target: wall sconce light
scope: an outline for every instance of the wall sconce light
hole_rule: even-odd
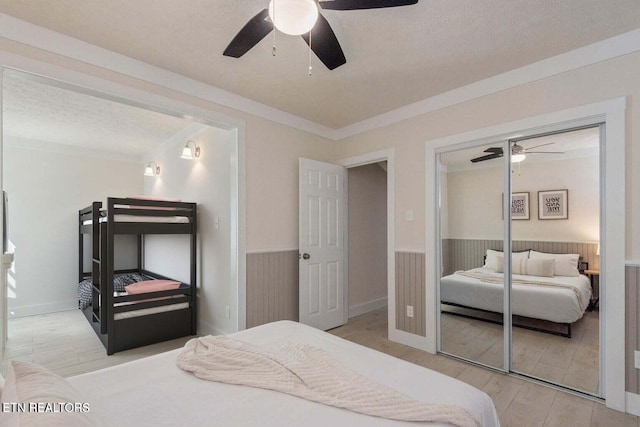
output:
[[[160,168],[157,164],[157,163],[152,161],[147,164],[147,165],[145,169],[144,176],[152,176],[150,177],[156,176],[160,174]],[[152,168],[152,164],[156,166]]]
[[[199,158],[200,154],[200,148],[197,144],[197,143],[192,140],[188,140],[184,148],[183,149],[181,157],[183,159],[192,160],[195,156],[195,158]],[[193,149],[192,149],[189,144],[192,143],[193,145]]]

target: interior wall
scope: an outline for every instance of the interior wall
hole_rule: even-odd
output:
[[[348,290],[349,318],[381,307],[386,306],[387,284],[387,172],[377,163],[347,169],[348,177],[348,240],[349,244],[348,253]]]
[[[636,78],[640,70],[640,52],[628,55],[502,91],[425,114],[342,140],[338,145],[338,158],[346,158],[378,150],[394,148],[396,167],[395,185],[396,189],[396,247],[425,251],[425,187],[425,171],[432,172],[424,163],[426,141],[552,112],[620,97],[627,97],[628,107],[627,111],[626,186],[627,196],[626,228],[627,234],[626,249],[627,259],[640,258],[640,180],[640,150],[631,150],[640,143],[640,133],[631,130],[640,127],[640,109],[633,108],[634,100],[640,98],[640,84]],[[405,212],[411,208],[414,213],[414,221],[406,221]]]
[[[15,261],[10,276],[8,305],[11,316],[35,315],[77,308],[78,260],[78,211],[96,201],[105,202],[107,197],[140,194],[144,191],[140,163],[85,156],[78,150],[73,154],[63,151],[27,149],[12,145],[10,138],[5,137],[3,179],[3,184],[9,198],[9,237],[15,248]],[[117,240],[119,258],[115,259],[117,268],[135,268],[135,240],[126,238]]]
[[[567,242],[599,242],[599,156],[540,162],[525,162],[513,166],[512,187],[514,193],[529,192],[529,220],[512,220],[512,235],[515,240],[529,240]],[[442,235],[446,238],[463,239],[501,239],[504,232],[504,224],[502,219],[503,171],[501,161],[499,167],[460,171],[448,173],[448,202],[449,220],[448,235]],[[565,220],[538,220],[538,191],[556,190],[567,189],[569,218]]]
[[[400,247],[425,252],[425,230],[434,224],[425,224],[425,209],[434,210],[434,206],[425,203],[425,173],[433,173],[432,166],[425,164],[425,142],[444,137],[603,101],[625,97],[627,102],[626,117],[625,177],[626,231],[625,253],[628,261],[640,259],[640,157],[640,151],[633,148],[640,146],[640,109],[634,107],[640,96],[640,83],[637,78],[640,72],[640,53],[637,52],[532,82],[451,106],[345,139],[339,145],[338,158],[346,158],[378,150],[394,148],[396,165],[395,188],[395,220],[396,252]],[[621,281],[605,285],[619,292],[626,285]],[[637,304],[627,304],[626,315],[628,320],[630,313],[637,312]],[[627,368],[632,363],[634,350],[639,348],[627,349]],[[414,213],[414,221],[407,221],[405,214],[411,208]],[[635,333],[640,324],[636,324],[626,331],[627,335]],[[638,391],[627,384],[627,391],[634,393]],[[435,307],[432,301],[427,300],[427,307]],[[427,272],[428,280],[434,280],[431,272]]]
[[[231,226],[232,200],[235,196],[231,190],[232,171],[231,164],[235,156],[235,132],[211,127],[206,127],[195,135],[170,141],[147,155],[149,159],[157,162],[161,168],[161,175],[154,177],[144,177],[144,194],[179,199],[185,202],[198,202],[198,289],[199,333],[227,333],[236,330],[232,320],[235,316],[235,284],[231,283],[231,253],[232,231]],[[145,237],[145,267],[149,270],[190,284],[189,235],[152,235]],[[182,149],[189,138],[196,141],[201,148],[201,156],[192,160],[180,159]]]

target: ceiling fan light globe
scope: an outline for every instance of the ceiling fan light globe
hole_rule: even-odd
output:
[[[270,0],[268,8],[270,18],[278,30],[283,33],[296,36],[308,33],[314,26],[318,17],[318,8],[314,0],[275,0],[275,8],[274,5],[274,0]]]
[[[511,162],[513,163],[517,163],[521,162],[526,159],[526,154],[522,153],[520,154],[512,154],[511,158]]]

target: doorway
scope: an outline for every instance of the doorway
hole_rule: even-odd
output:
[[[63,311],[77,311],[78,303],[77,256],[78,210],[92,201],[114,196],[123,197],[136,194],[175,193],[178,197],[199,203],[199,251],[217,252],[220,266],[213,264],[199,268],[197,281],[200,295],[199,332],[206,334],[221,330],[235,331],[244,328],[244,213],[243,130],[234,125],[224,124],[209,112],[157,97],[153,108],[143,99],[138,101],[61,82],[15,70],[3,70],[4,136],[2,147],[4,158],[4,188],[12,199],[9,208],[14,213],[20,210],[38,217],[33,218],[21,214],[9,215],[11,236],[17,253],[13,280],[9,282],[9,314],[13,317]],[[102,124],[87,141],[96,146],[72,145],[73,128],[68,126],[61,132],[49,132],[52,142],[35,136],[31,139],[13,133],[21,127],[34,132],[54,123],[57,117],[66,125],[77,123],[77,134],[88,130],[82,126],[94,119]],[[41,127],[27,126],[21,121],[24,105],[14,103],[17,94],[28,94],[35,107],[49,108],[50,115],[31,112],[32,119],[40,119]],[[201,156],[189,163],[179,158],[186,141],[195,138],[202,147]],[[35,234],[29,231],[29,218],[39,225],[46,225],[49,219],[57,222],[57,226],[49,226],[49,233],[39,233],[40,242],[31,245]],[[109,139],[109,122],[118,130],[131,130],[141,138],[135,143],[114,136]],[[149,178],[143,176],[144,166],[150,159],[162,164],[162,174]],[[48,280],[37,280],[27,274],[34,258],[39,258],[40,273],[51,274]],[[177,268],[166,274],[183,279],[183,264],[170,261],[165,263],[165,269]],[[45,307],[37,301],[44,292],[34,286],[46,282],[49,304]],[[117,148],[146,145],[144,155],[133,152],[119,153]],[[121,245],[115,261],[130,262],[129,251]],[[33,251],[53,244],[66,250],[49,251],[46,257]],[[155,130],[155,144],[145,145],[144,130]],[[229,283],[226,287],[214,290],[222,293],[213,300],[212,283]],[[67,104],[71,111],[54,107],[49,100]],[[214,189],[190,184],[199,182],[213,182]],[[52,269],[53,254],[65,257]],[[148,245],[147,261],[152,262],[152,246]],[[84,103],[77,108],[72,100],[82,99]],[[87,114],[88,118],[73,113],[74,109]],[[225,275],[214,281],[211,273]],[[51,172],[58,180],[43,177]],[[213,229],[220,238],[210,239]],[[113,120],[114,114],[121,114],[121,120]],[[60,193],[45,194],[53,188]],[[156,246],[167,246],[168,239]],[[56,213],[48,218],[43,212]],[[212,180],[209,171],[218,175]]]
[[[387,293],[387,265],[386,261],[387,251],[387,162],[383,161],[350,168],[347,169],[347,179],[348,187],[347,198],[348,220],[347,229],[348,251],[348,319],[376,310],[384,309],[384,316],[386,321]]]
[[[317,215],[308,215],[309,206],[323,206],[317,195],[309,197],[308,191],[309,183],[321,182],[322,169],[333,170],[332,174],[344,174],[348,182],[347,170],[366,166],[364,176],[368,172],[377,175],[375,209],[383,209],[387,215],[382,215],[368,227],[380,227],[380,217],[385,224],[385,230],[376,230],[377,238],[375,257],[378,262],[385,264],[386,268],[375,267],[377,274],[383,274],[384,279],[377,277],[376,282],[381,284],[373,294],[367,289],[368,283],[361,290],[356,286],[355,303],[349,302],[349,265],[351,261],[347,250],[343,256],[345,267],[338,267],[337,286],[332,286],[338,289],[337,301],[344,301],[341,307],[343,320],[338,324],[345,324],[350,317],[387,306],[388,310],[386,314],[388,335],[391,340],[397,334],[395,316],[395,269],[394,236],[394,150],[390,149],[366,154],[342,160],[340,171],[335,169],[336,165],[300,158],[301,172],[300,190],[299,255],[300,310],[299,317],[302,323],[317,325],[324,323],[322,312],[329,309],[321,309],[322,300],[318,298],[319,304],[312,305],[313,295],[322,295],[322,286],[330,288],[329,283],[322,284],[320,275],[314,274],[314,262],[321,262],[311,249],[320,249],[318,242],[323,240],[312,238],[311,225],[322,220],[317,216],[326,210],[322,208],[316,209]],[[337,230],[347,229],[347,215],[339,214]],[[338,240],[344,248],[349,248],[349,232],[341,233]],[[310,175],[304,164],[315,165],[318,170]],[[348,197],[340,196],[342,203],[346,206],[348,202]],[[371,267],[371,260],[364,260],[365,269]],[[311,307],[316,307],[312,316],[321,320],[310,319]],[[369,203],[363,207],[363,212],[374,207]],[[386,188],[386,194],[381,198],[380,188]],[[366,272],[358,277],[369,277],[372,272]],[[371,256],[371,252],[367,251],[363,258]],[[362,185],[358,183],[356,189],[361,189]],[[379,243],[386,239],[384,246]],[[386,295],[381,288],[386,288]],[[345,191],[348,185],[345,181]],[[363,292],[365,297],[360,297]]]

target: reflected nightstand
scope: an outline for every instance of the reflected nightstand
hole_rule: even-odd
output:
[[[597,276],[598,278],[598,289],[599,287],[599,270],[591,269],[584,270],[584,274],[589,277],[592,289],[592,297],[588,307],[587,308],[588,311],[592,311],[593,309],[597,308],[599,300],[599,291],[597,295],[596,295],[594,283]]]

